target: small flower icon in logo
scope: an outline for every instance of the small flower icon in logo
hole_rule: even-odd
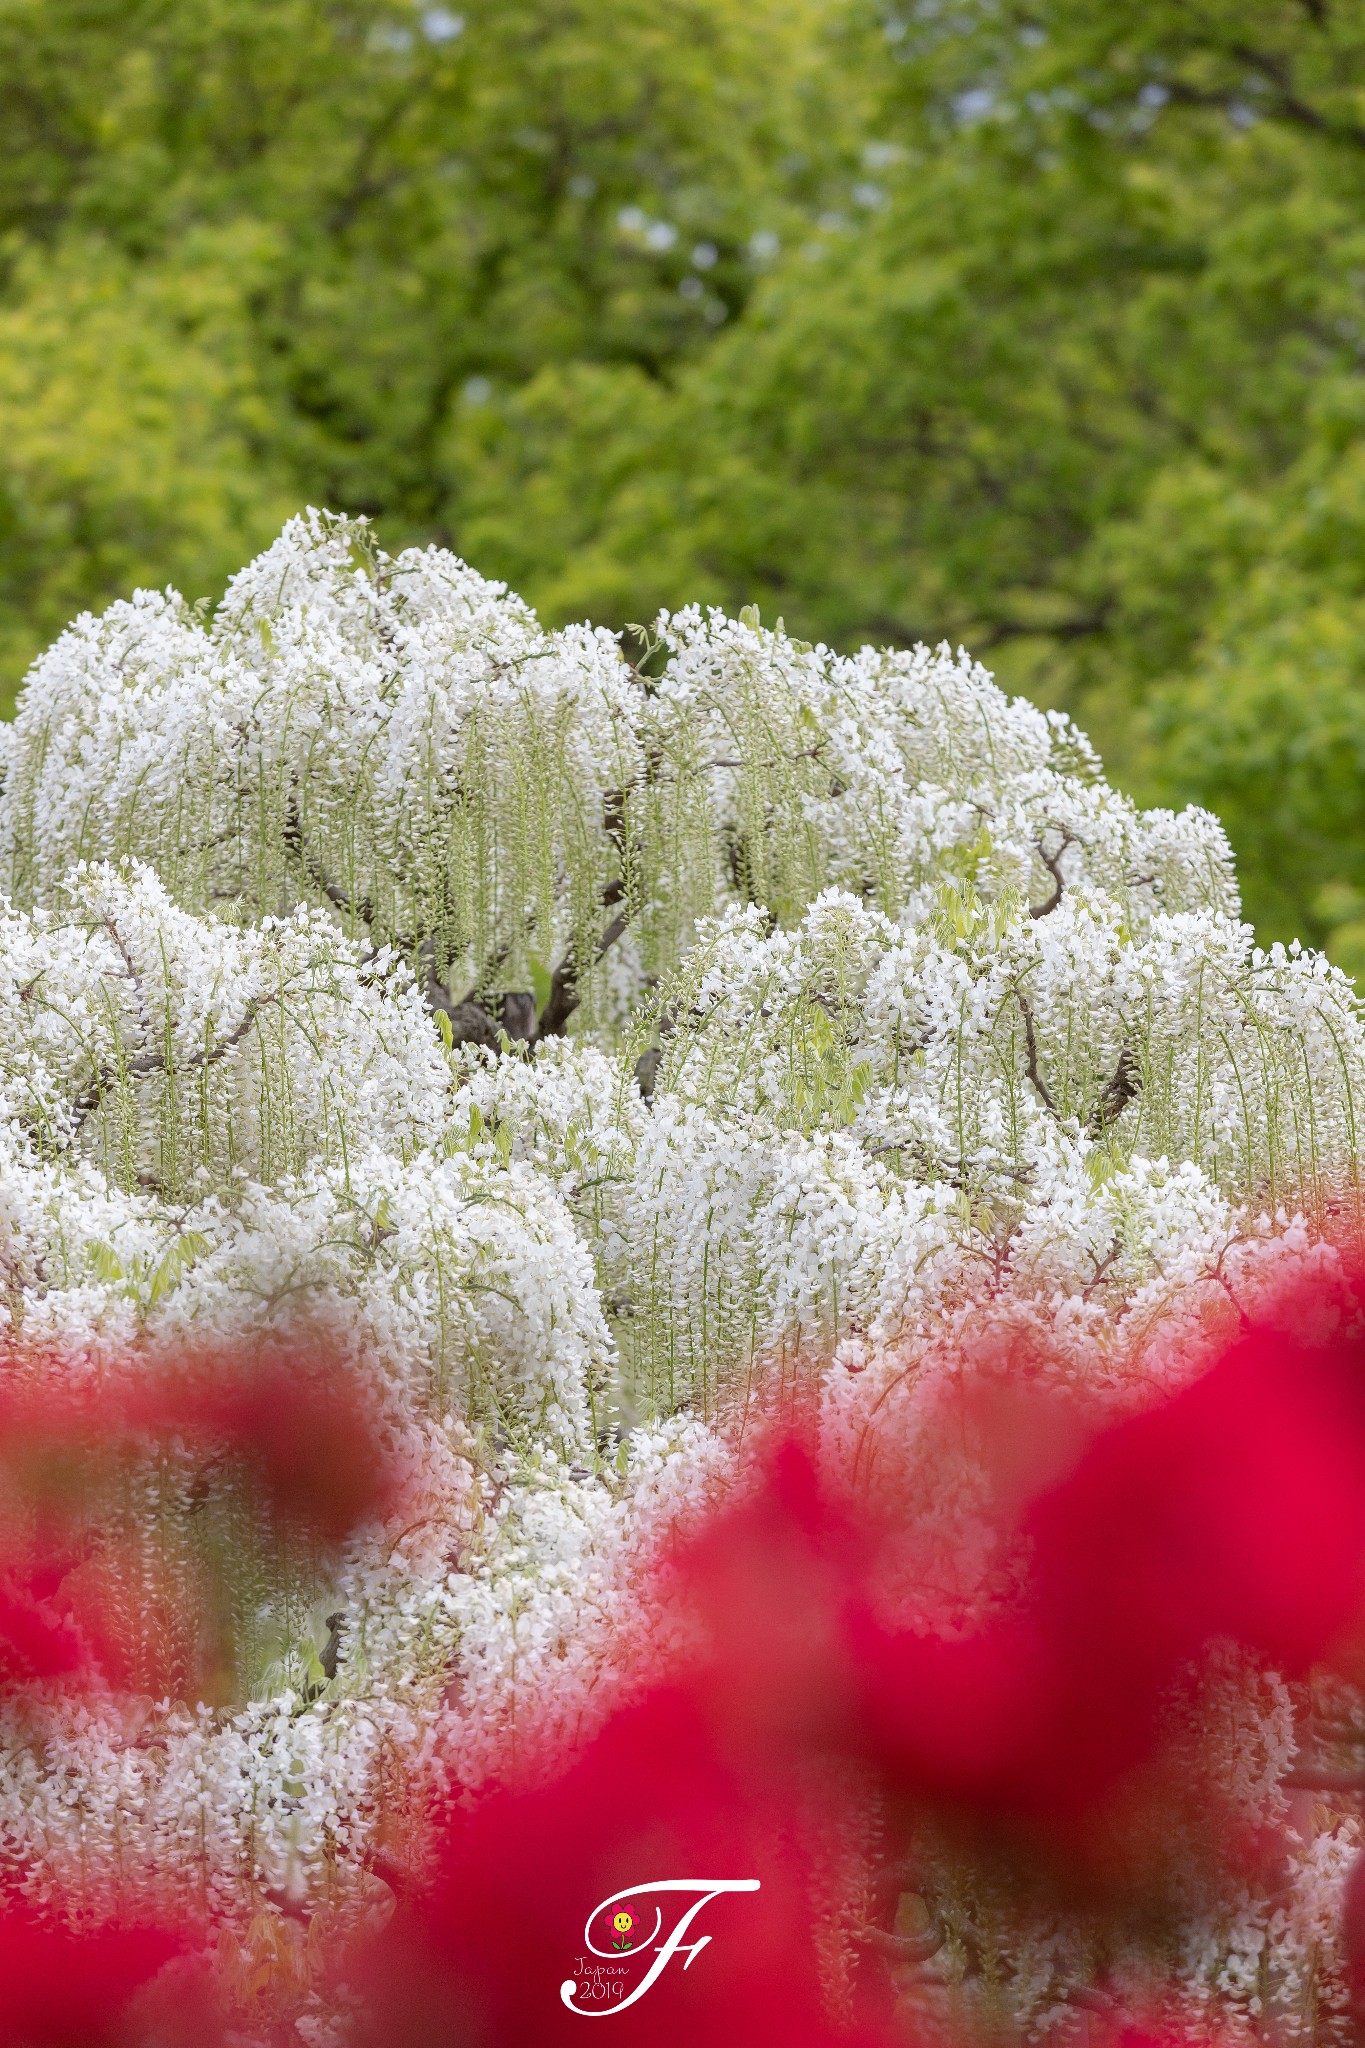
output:
[[[619,1950],[629,1949],[633,1944],[632,1931],[635,1925],[635,1916],[629,1910],[622,1909],[617,1911],[613,1917],[612,1926],[614,1930],[613,1947]]]

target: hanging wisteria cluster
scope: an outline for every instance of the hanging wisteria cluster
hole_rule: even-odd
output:
[[[587,626],[547,632],[520,601],[439,549],[384,556],[363,524],[309,514],[237,578],[211,619],[166,592],[79,619],[34,667],[0,752],[0,1267],[6,1352],[63,1385],[203,1346],[318,1332],[373,1390],[396,1487],[315,1584],[256,1589],[250,1667],[231,1699],[57,1697],[0,1717],[0,1845],[38,1903],[50,1887],[107,1907],[174,1872],[252,1986],[286,1984],[308,2041],[335,2023],[304,1932],[392,1901],[377,1865],[431,1791],[543,1776],[688,1639],[653,1567],[745,1482],[745,1431],[786,1404],[809,1417],[828,1471],[913,1523],[904,1582],[949,1631],[969,1626],[1001,1570],[981,1446],[945,1439],[965,1375],[1078,1388],[1105,1413],[1129,1414],[1184,1380],[1291,1277],[1332,1270],[1361,1227],[1357,1098],[1365,1108],[1365,1021],[1350,982],[1318,955],[1253,944],[1221,827],[1205,812],[1142,812],[1108,786],[1084,737],[947,648],[837,656],[758,622],[687,610],[621,640]],[[1328,2040],[1342,2007],[1335,1904],[1358,1829],[1345,1806],[1299,1804],[1296,1860],[1275,1889],[1208,1888],[1189,1899],[1179,1966],[1193,1999],[1231,2029]],[[1229,1651],[1203,1699],[1230,1801],[1277,1824],[1288,1810],[1282,1780],[1318,1702]],[[1043,2033],[1100,1964],[1054,1926],[998,1917],[984,1943],[940,1942],[931,1972],[983,1972],[1016,2023]],[[836,2004],[877,1867],[876,1824],[851,1796],[823,1967]]]

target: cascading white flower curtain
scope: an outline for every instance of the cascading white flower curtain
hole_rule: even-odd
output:
[[[1353,986],[1320,956],[1253,944],[1222,829],[1204,812],[1142,812],[1108,786],[1084,737],[947,649],[840,656],[719,613],[662,616],[635,667],[603,630],[544,631],[523,603],[439,549],[385,557],[363,524],[308,514],[237,578],[211,620],[166,593],[79,620],[35,666],[0,748],[0,1280],[9,1345],[38,1345],[46,1372],[94,1374],[114,1355],[320,1320],[371,1378],[404,1476],[400,1510],[360,1536],[313,1608],[266,1587],[253,1697],[217,1711],[150,1702],[140,1727],[114,1726],[87,1703],[0,1729],[0,1829],[55,1879],[111,1896],[168,1864],[245,1925],[301,1897],[366,1899],[380,1811],[419,1796],[438,1730],[470,1786],[512,1742],[523,1769],[579,1739],[669,1637],[670,1617],[634,1599],[644,1561],[731,1482],[735,1419],[776,1385],[804,1389],[829,1458],[868,1477],[932,1426],[938,1376],[1018,1335],[1046,1339],[1053,1366],[1127,1402],[1187,1364],[1288,1267],[1324,1261],[1359,1222],[1365,1031]],[[1235,2005],[1234,1950],[1301,1976],[1343,1859],[1326,1838],[1306,1844],[1292,1911],[1199,1921],[1205,1968]],[[939,1501],[945,1615],[961,1617],[983,1575],[968,1481]],[[1284,1746],[1282,1694],[1234,1673],[1229,1721]],[[343,1616],[332,1678],[318,1674],[325,1609]]]

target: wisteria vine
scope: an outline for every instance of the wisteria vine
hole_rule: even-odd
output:
[[[742,615],[667,613],[628,640],[583,626],[548,632],[521,601],[437,548],[385,556],[364,523],[309,513],[237,577],[210,618],[168,591],[78,619],[34,667],[0,749],[0,1317],[12,1380],[63,1390],[232,1344],[320,1343],[370,1390],[392,1489],[307,1583],[254,1566],[248,1657],[223,1697],[53,1689],[0,1711],[0,1855],[27,1902],[108,1913],[165,1884],[193,1898],[244,2001],[283,2000],[303,2040],[342,2039],[347,2015],[327,1979],[325,1930],[384,1919],[407,1822],[433,1800],[547,1780],[692,1641],[668,1561],[752,1481],[751,1434],[799,1411],[828,1483],[895,1506],[910,1533],[883,1591],[952,1634],[977,1628],[1005,1569],[981,1443],[947,1427],[965,1385],[1040,1384],[1121,1418],[1176,1392],[1288,1287],[1339,1273],[1360,1238],[1365,1022],[1351,982],[1317,954],[1254,943],[1219,823],[1205,812],[1143,812],[1109,787],[1084,736],[947,648],[837,655]],[[1344,2008],[1337,1903],[1360,1824],[1348,1797],[1300,1811],[1292,1869],[1273,1893],[1246,1880],[1190,1898],[1177,1968],[1201,2017],[1249,2038],[1273,2008],[1282,2039],[1334,2040]],[[1042,2035],[1098,1987],[1100,1962],[1060,1924],[1001,1911],[984,1946],[961,1899],[931,1940],[876,1921],[879,1820],[854,1785],[824,1859],[823,1982],[834,2011],[876,1931],[931,1984],[989,1980],[1012,2025]],[[1296,1748],[1332,1703],[1229,1648],[1204,1699],[1216,1779],[1247,1815],[1282,1825]],[[1346,1777],[1365,1723],[1348,1688],[1332,1708]],[[165,1599],[203,1599],[186,1553],[163,1546]],[[163,1485],[146,1514],[184,1520],[195,1504]]]

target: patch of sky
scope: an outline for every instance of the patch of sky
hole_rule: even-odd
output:
[[[981,85],[965,89],[956,95],[952,103],[955,116],[962,125],[969,125],[984,120],[994,112],[997,106],[997,95],[991,86]]]

